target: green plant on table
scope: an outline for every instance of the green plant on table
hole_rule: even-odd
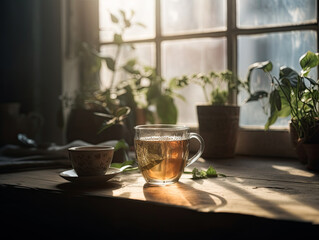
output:
[[[155,68],[147,66],[142,66],[137,59],[128,59],[123,65],[119,65],[119,59],[122,48],[125,44],[129,44],[132,50],[134,50],[134,45],[130,43],[124,43],[123,36],[126,30],[135,25],[146,27],[141,23],[133,21],[134,12],[132,11],[129,17],[124,11],[120,10],[119,16],[115,16],[114,14],[110,14],[112,22],[118,24],[118,32],[114,32],[113,42],[116,48],[114,57],[102,55],[102,54],[95,52],[95,55],[106,62],[107,67],[112,73],[110,81],[110,87],[107,89],[96,93],[95,103],[100,102],[100,105],[104,105],[104,109],[108,106],[108,113],[112,112],[115,113],[124,111],[117,109],[120,108],[127,107],[131,109],[131,113],[128,119],[130,126],[134,126],[136,117],[137,108],[144,109],[148,122],[173,123],[177,123],[177,109],[175,105],[173,95],[169,88],[164,88],[164,79],[157,74]],[[119,71],[125,72],[127,77],[116,83],[115,81],[116,75]],[[103,128],[106,129],[109,123],[114,122],[110,119]]]
[[[180,78],[173,78],[170,82],[171,88],[181,88],[193,84],[199,85],[201,87],[207,104],[216,105],[224,105],[231,104],[231,97],[233,93],[238,91],[239,86],[243,85],[241,81],[232,71],[228,70],[218,73],[213,71],[208,74],[198,73],[200,74],[194,74],[189,76],[185,75]]]
[[[87,103],[91,104],[97,111],[96,115],[104,117],[107,119],[102,127],[100,132],[105,130],[111,126],[122,121],[127,118],[129,113],[134,114],[134,110],[136,109],[136,104],[134,100],[134,96],[132,94],[132,90],[129,85],[123,85],[122,82],[116,84],[116,77],[119,72],[124,72],[130,75],[129,67],[131,63],[136,61],[135,59],[131,59],[123,66],[119,64],[120,56],[122,49],[124,45],[129,45],[132,50],[136,49],[132,43],[125,43],[123,40],[123,36],[127,30],[136,25],[141,27],[145,27],[142,23],[133,21],[135,13],[133,9],[129,14],[120,9],[118,14],[110,13],[110,19],[115,25],[115,29],[113,35],[113,41],[112,43],[115,47],[115,52],[114,56],[107,54],[101,53],[93,48],[88,48],[90,53],[93,58],[98,59],[99,66],[99,71],[101,67],[101,62],[105,62],[107,68],[111,73],[109,87],[103,90],[99,90],[95,91],[92,98],[86,100]]]
[[[249,91],[250,96],[248,101],[254,101],[269,96],[270,113],[266,124],[265,129],[274,124],[279,117],[286,117],[291,115],[292,123],[297,131],[299,138],[303,139],[306,143],[315,141],[312,139],[319,134],[319,116],[318,105],[319,101],[318,82],[308,76],[311,70],[319,65],[319,54],[309,51],[300,57],[299,62],[302,69],[300,73],[299,73],[287,66],[281,66],[279,74],[279,78],[271,75],[272,65],[270,61],[254,63],[250,67],[248,73],[246,85],[249,87],[251,79],[251,73],[256,69],[262,69],[269,77],[272,88],[269,93],[261,91],[252,93]]]

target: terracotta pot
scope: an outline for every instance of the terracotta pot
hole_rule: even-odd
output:
[[[308,162],[306,167],[308,168],[306,169],[318,171],[319,169],[319,144],[303,144],[304,149],[306,153]]]
[[[197,106],[197,110],[199,126],[199,133],[203,138],[205,142],[205,148],[204,152],[202,156],[208,158],[231,158],[235,156],[235,151],[238,133],[239,125],[239,112],[240,108],[237,106],[220,106],[202,105]]]

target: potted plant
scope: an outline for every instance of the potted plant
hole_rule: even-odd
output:
[[[184,76],[181,78],[176,78],[171,81],[171,85],[178,87],[183,87],[193,83],[199,85],[202,89],[206,102],[205,104],[197,105],[197,112],[199,128],[199,132],[205,141],[206,146],[202,157],[213,158],[230,158],[234,157],[239,126],[239,106],[231,102],[231,97],[234,92],[238,91],[238,87],[242,84],[235,74],[228,70],[220,73],[212,72],[208,74],[196,74],[189,76]],[[209,87],[211,90],[208,92]]]
[[[251,80],[251,72],[255,69],[262,69],[269,77],[272,88],[269,93],[260,93],[262,92],[251,93],[248,101],[252,101],[269,96],[270,113],[265,128],[266,130],[280,117],[286,117],[291,115],[291,134],[298,139],[293,142],[296,142],[296,148],[299,158],[306,161],[308,169],[315,170],[319,170],[319,116],[318,105],[319,101],[318,82],[308,76],[311,69],[319,65],[319,57],[318,53],[314,53],[309,51],[300,57],[299,62],[302,69],[300,73],[286,66],[281,66],[279,74],[279,79],[271,75],[272,65],[270,61],[255,64],[251,65],[247,79],[248,85]]]
[[[116,52],[115,56],[106,55],[99,52],[92,46],[87,43],[82,43],[79,51],[80,67],[81,74],[79,88],[74,99],[63,97],[64,102],[70,106],[71,108],[67,123],[66,133],[67,141],[79,139],[95,144],[111,139],[116,140],[124,138],[129,142],[131,138],[127,133],[126,127],[130,122],[125,119],[130,111],[126,111],[123,116],[117,116],[118,113],[124,113],[121,110],[130,108],[131,102],[122,101],[120,96],[123,92],[119,91],[115,83],[115,76],[118,71],[125,70],[122,66],[118,66],[119,59],[121,50],[124,44],[123,40],[123,36],[126,30],[135,25],[143,26],[143,24],[131,21],[134,15],[134,11],[131,11],[130,15],[120,10],[118,16],[114,14],[110,13],[110,18],[113,23],[117,24],[117,28],[114,32],[113,37],[113,42],[116,47]],[[99,76],[102,62],[105,62],[107,67],[111,72],[110,87],[104,90],[101,89]],[[116,119],[110,116],[115,116],[122,121],[114,121],[111,125],[110,121]],[[130,44],[133,50],[134,45]],[[105,118],[107,116],[112,118]]]
[[[120,85],[121,87],[126,86],[126,101],[131,100],[135,104],[136,116],[136,124],[155,123],[175,124],[177,121],[177,108],[175,104],[174,97],[178,95],[169,87],[164,86],[165,80],[161,76],[157,75],[155,68],[148,66],[140,66],[136,60],[130,60],[124,67],[130,74],[130,78],[123,80]]]

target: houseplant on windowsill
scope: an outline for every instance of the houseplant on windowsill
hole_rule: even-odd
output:
[[[79,53],[79,58],[81,65],[80,69],[81,73],[79,88],[72,106],[68,120],[66,133],[67,141],[81,139],[94,144],[110,140],[119,140],[123,138],[128,142],[132,141],[132,137],[128,133],[127,128],[132,127],[128,118],[125,119],[117,115],[124,112],[120,109],[132,109],[132,101],[124,101],[121,95],[125,92],[130,92],[123,88],[119,90],[115,83],[115,76],[118,71],[125,71],[125,67],[119,66],[119,61],[121,50],[124,44],[123,40],[123,36],[126,31],[134,25],[143,26],[141,23],[132,21],[134,15],[134,11],[127,13],[120,9],[118,16],[110,12],[110,19],[115,25],[115,29],[113,35],[113,44],[116,48],[115,55],[103,54],[98,51],[92,46],[87,43],[82,43]],[[110,85],[106,90],[101,90],[100,73],[101,66],[104,61],[111,74],[110,81]],[[126,117],[131,111],[125,111],[124,117]],[[115,116],[121,121],[113,121]],[[134,45],[129,44],[133,51]]]
[[[263,92],[250,93],[251,97],[247,100],[250,101],[269,96],[270,113],[265,128],[266,130],[274,123],[275,123],[278,117],[286,117],[291,115],[291,134],[296,136],[296,148],[297,154],[301,161],[307,163],[307,168],[313,170],[319,170],[319,101],[318,80],[316,81],[312,79],[308,76],[311,69],[319,65],[319,54],[308,51],[298,60],[302,69],[300,73],[288,67],[284,66],[280,68],[279,79],[271,75],[272,65],[270,61],[252,64],[248,72],[250,73],[255,69],[261,69],[269,76],[272,86],[272,90],[268,93]],[[252,74],[248,74],[247,82],[251,81],[250,76]]]
[[[218,73],[212,72],[208,74],[196,74],[189,76],[184,76],[181,78],[176,78],[171,80],[171,85],[177,87],[177,88],[186,86],[190,84],[198,84],[202,89],[206,102],[205,104],[197,105],[197,112],[199,128],[199,132],[205,141],[206,147],[202,157],[213,158],[231,158],[235,156],[235,151],[239,126],[239,106],[231,102],[231,97],[234,92],[238,91],[238,87],[242,84],[235,74],[230,71],[223,71],[225,72]],[[211,88],[210,92],[207,91]]]
[[[124,67],[127,72],[130,73],[130,78],[123,80],[119,85],[122,89],[124,85],[127,90],[123,97],[129,94],[132,96],[132,101],[135,105],[136,113],[136,124],[154,123],[173,124],[177,123],[177,108],[175,104],[174,97],[179,95],[174,92],[169,86],[165,86],[165,81],[162,77],[158,75],[155,68],[148,66],[142,66],[135,60],[131,60],[126,63]]]

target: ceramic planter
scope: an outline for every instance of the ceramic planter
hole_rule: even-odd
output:
[[[202,156],[208,158],[231,158],[235,156],[235,151],[238,133],[239,125],[239,112],[240,108],[237,106],[223,106],[201,105],[197,105],[197,111],[199,127],[199,133],[203,138],[205,142],[205,148],[204,152]]]

